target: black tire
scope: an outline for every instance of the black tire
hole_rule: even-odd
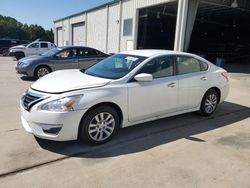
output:
[[[2,52],[3,57],[4,56],[7,56],[9,52],[9,50],[8,49],[4,49]]]
[[[23,52],[16,52],[15,55],[16,59],[18,60],[26,56],[25,55]]]
[[[88,112],[86,116],[82,119],[79,129],[79,140],[85,143],[93,145],[98,145],[103,144],[107,142],[114,136],[117,131],[119,124],[119,117],[117,113],[112,107],[108,106],[100,106],[95,108]],[[103,119],[101,115],[101,114],[103,114]],[[99,121],[96,120],[99,119]],[[104,138],[101,137],[103,136]]]
[[[200,111],[199,111],[201,115],[205,116],[209,116],[213,114],[216,109],[219,102],[219,95],[217,91],[213,89],[211,89],[207,91],[203,97],[200,108]]]
[[[50,73],[51,72],[52,72],[50,68],[48,66],[42,65],[43,66],[39,66],[35,69],[34,73],[34,77],[37,79],[42,77]]]

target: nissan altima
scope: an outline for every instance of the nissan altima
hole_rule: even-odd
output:
[[[145,122],[171,116],[195,111],[199,111],[201,115],[208,116],[212,114],[216,109],[218,104],[224,101],[228,94],[229,90],[229,75],[225,70],[215,65],[200,57],[193,54],[161,50],[137,50],[117,54],[105,59],[86,70],[69,70],[57,71],[43,77],[34,83],[27,91],[21,99],[21,118],[22,124],[26,131],[44,139],[62,141],[79,139],[90,144],[101,144],[107,142],[114,136],[118,129]]]
[[[40,55],[31,56],[18,60],[16,67],[17,74],[27,75],[26,76],[39,78],[49,73],[57,70],[68,69],[85,69],[109,56],[95,49],[87,47],[75,46],[66,46],[62,47],[54,48]]]

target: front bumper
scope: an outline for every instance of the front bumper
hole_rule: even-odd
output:
[[[81,110],[69,112],[65,112],[61,113],[55,112],[41,111],[37,110],[37,106],[36,105],[32,107],[30,112],[24,109],[24,108],[21,103],[20,105],[21,109],[21,118],[22,124],[25,130],[30,133],[34,134],[37,137],[49,140],[59,141],[63,141],[76,140],[78,137],[78,130],[80,122],[84,114],[87,110]]]
[[[31,77],[33,77],[33,71],[27,68],[21,68],[17,66],[14,68],[16,69],[16,73],[18,74],[25,75]]]

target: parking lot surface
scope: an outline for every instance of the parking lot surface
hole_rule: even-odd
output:
[[[15,72],[15,61],[8,57],[0,57],[0,102],[1,106],[0,117],[0,187],[120,187],[225,187],[250,188],[250,182],[250,74],[232,74],[230,95],[224,103],[219,106],[215,114],[210,117],[202,117],[194,113],[190,113],[147,123],[120,130],[114,139],[105,145],[97,146],[87,146],[76,141],[66,142],[55,142],[36,139],[31,135],[25,132],[21,125],[19,107],[19,99],[25,91],[35,80],[24,77],[20,78]]]

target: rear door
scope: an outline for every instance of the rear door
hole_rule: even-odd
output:
[[[190,56],[176,55],[174,58],[176,65],[178,77],[179,84],[178,101],[178,105],[177,110],[179,111],[186,110],[198,107],[206,90],[209,86],[209,77],[207,71],[206,71],[208,67],[204,68],[201,61]]]
[[[79,69],[86,69],[95,64],[104,58],[105,57],[103,57],[96,53],[99,52],[95,50],[90,48],[86,48],[82,47],[84,48],[79,48],[78,53],[78,58],[79,56],[78,62],[79,60]]]
[[[49,44],[46,42],[41,42],[40,45],[40,49],[39,50],[40,54],[41,54],[49,50]]]

